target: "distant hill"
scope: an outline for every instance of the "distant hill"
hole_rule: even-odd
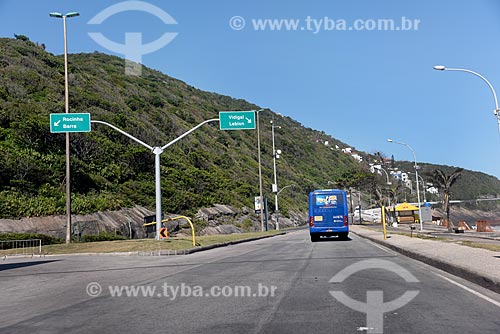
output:
[[[461,176],[451,189],[451,194],[453,199],[457,199],[464,200],[485,198],[492,197],[500,197],[500,180],[495,177],[484,173],[467,170],[464,170]],[[440,169],[449,174],[450,174],[459,167],[439,165],[426,163],[419,163],[420,168],[419,173],[426,182],[430,182],[432,173],[436,169]],[[402,170],[414,172],[413,162],[399,161],[395,164]]]
[[[64,74],[63,57],[45,52],[44,47],[20,37],[14,39],[0,38],[0,217],[44,216],[65,213],[64,186],[64,135],[49,133],[49,113],[64,113]],[[140,77],[125,76],[123,59],[100,53],[69,55],[69,80],[70,112],[89,112],[93,119],[111,123],[152,146],[162,146],[203,121],[218,116],[218,111],[255,110],[260,107],[243,100],[199,90],[183,82],[151,69],[144,68]],[[192,215],[200,208],[219,203],[240,207],[253,207],[254,196],[259,194],[256,131],[220,131],[217,123],[205,125],[166,150],[161,157],[162,198],[164,211]],[[117,132],[103,125],[93,124],[91,133],[71,134],[72,200],[74,214],[139,205],[154,209],[154,154]],[[340,150],[349,146],[322,132],[305,127],[293,119],[265,110],[260,113],[263,187],[272,209],[274,198],[271,189],[273,174],[271,120],[283,128],[275,130],[276,147],[283,152],[277,163],[279,188],[295,184],[280,194],[280,209],[285,216],[289,210],[305,211],[307,192],[318,188],[333,187],[329,182],[335,182],[350,173],[367,173],[369,161],[376,158],[360,151],[364,158],[362,163]],[[500,180],[481,173],[467,172],[461,180],[461,192],[470,196],[485,196],[500,194]]]

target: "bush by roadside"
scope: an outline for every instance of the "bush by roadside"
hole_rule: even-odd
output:
[[[64,241],[63,239],[43,234],[31,233],[7,233],[3,234],[0,234],[0,241],[22,240],[37,239],[41,239],[42,241],[42,245],[59,244],[63,243]]]
[[[80,238],[79,242],[93,242],[108,241],[123,240],[127,240],[127,238],[121,235],[116,235],[112,233],[102,232],[98,235],[84,235]]]

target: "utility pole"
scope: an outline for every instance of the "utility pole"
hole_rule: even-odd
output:
[[[71,194],[70,169],[70,137],[69,132],[66,132],[65,143],[66,177],[66,244],[71,243]],[[69,17],[74,17],[79,16],[79,12],[71,12],[64,15],[56,12],[53,12],[49,14],[50,17],[61,18],[63,19],[63,27],[64,49],[64,60],[65,82],[65,113],[68,114],[69,112],[69,99],[68,76],[67,44],[67,36],[66,19]]]

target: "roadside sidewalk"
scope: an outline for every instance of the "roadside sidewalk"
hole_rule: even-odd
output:
[[[461,277],[500,294],[500,252],[491,251],[486,249],[474,248],[450,242],[436,240],[424,239],[388,233],[387,240],[384,240],[382,232],[358,225],[350,225],[350,231],[354,234],[385,246],[398,252],[404,255],[423,262],[455,275]]]

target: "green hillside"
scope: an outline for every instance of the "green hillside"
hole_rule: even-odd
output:
[[[500,201],[476,203],[472,200],[495,197],[500,197],[500,180],[493,176],[481,172],[477,172],[468,170],[464,170],[460,177],[451,189],[451,198],[457,200],[471,200],[469,203],[461,204],[471,208],[477,208],[485,210],[491,210],[500,207]],[[443,171],[447,174],[451,174],[458,167],[440,165],[425,163],[419,163],[420,168],[419,173],[425,182],[432,182],[432,175],[434,170],[439,169]],[[394,164],[400,169],[406,171],[414,172],[413,162],[399,161]],[[433,197],[432,200],[438,200],[438,197]],[[413,179],[416,176],[410,175]]]
[[[50,54],[41,46],[20,37],[14,39],[0,38],[0,217],[42,216],[65,213],[65,167],[64,134],[50,134],[48,114],[64,112],[64,74],[63,57]],[[257,105],[242,100],[200,90],[152,69],[144,68],[140,77],[124,76],[124,61],[120,58],[99,53],[69,55],[70,112],[89,112],[93,119],[111,123],[152,146],[162,146],[205,120],[218,117],[218,111],[260,109]],[[216,122],[202,127],[169,148],[161,156],[162,206],[165,212],[192,214],[200,208],[219,203],[242,207],[253,207],[253,198],[259,193],[258,179],[257,134],[255,130],[239,131],[220,131]],[[140,205],[153,208],[155,196],[154,179],[154,154],[121,134],[103,125],[93,123],[91,132],[71,134],[72,197],[73,213],[84,213]],[[296,185],[280,194],[280,208],[285,215],[290,210],[306,210],[306,194],[313,189],[329,187],[328,180],[345,185],[346,177],[367,177],[367,165],[357,161],[337,148],[347,146],[329,135],[303,126],[292,119],[265,110],[260,113],[263,184],[270,206],[274,206],[271,190],[273,175],[271,120],[283,128],[275,130],[276,147],[283,152],[277,164],[279,186]],[[484,174],[471,172],[463,180],[464,191],[477,197],[500,193],[500,180]]]
[[[64,73],[63,58],[46,52],[34,43],[18,39],[0,39],[0,217],[48,215],[65,212],[64,191],[64,134],[50,134],[49,125],[49,113],[64,112]],[[218,112],[228,110],[253,110],[259,107],[243,100],[202,91],[154,70],[145,68],[141,77],[124,76],[123,59],[98,53],[69,55],[70,112],[89,112],[93,120],[106,121],[124,130],[152,146],[162,146],[204,120],[218,117]],[[253,197],[258,195],[257,131],[219,131],[217,122],[202,127],[166,150],[161,156],[161,166],[163,207],[166,212],[193,213],[199,208],[217,203],[253,207]],[[145,148],[104,125],[93,124],[91,133],[71,134],[72,195],[74,213],[84,213],[135,205],[154,207],[154,155]],[[263,178],[264,191],[270,196],[273,173],[270,119],[283,128],[275,133],[276,146],[284,152],[278,162],[279,186],[295,184],[292,192],[287,190],[280,195],[281,208],[285,212],[290,208],[305,209],[305,193],[314,188],[326,186],[327,182],[343,171],[358,167],[353,159],[322,144],[326,139],[333,145],[341,143],[323,133],[302,127],[298,122],[267,110],[260,113]]]

